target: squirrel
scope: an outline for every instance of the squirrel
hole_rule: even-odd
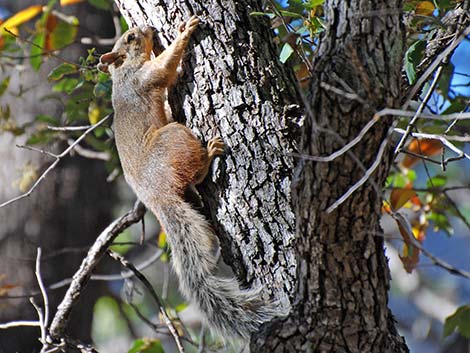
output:
[[[186,190],[203,181],[215,156],[223,154],[224,144],[219,137],[210,139],[206,149],[188,127],[176,122],[170,122],[165,109],[167,89],[175,82],[184,51],[199,22],[198,18],[194,16],[179,26],[177,37],[168,48],[152,59],[151,54],[154,49],[155,29],[151,27],[137,27],[128,29],[116,43],[111,52],[101,55],[98,70],[111,73],[112,81],[112,102],[114,110],[114,123],[115,139],[125,178],[138,197],[157,218],[165,232],[172,251],[172,264],[178,278],[181,292],[190,302],[196,304],[202,312],[206,324],[223,335],[238,336],[246,339],[264,323],[279,315],[276,303],[262,301],[259,289],[240,289],[236,278],[222,278],[215,275],[217,260],[214,249],[217,245],[217,239],[207,220],[184,199]]]

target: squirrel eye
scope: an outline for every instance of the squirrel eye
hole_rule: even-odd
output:
[[[136,38],[135,34],[131,33],[127,36],[126,41],[128,43],[129,43]]]

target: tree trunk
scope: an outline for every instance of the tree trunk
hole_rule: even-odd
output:
[[[249,1],[207,3],[193,0],[177,4],[170,0],[128,2],[116,0],[123,14],[131,24],[151,24],[163,31],[162,40],[165,45],[173,38],[179,22],[196,12],[204,23],[195,35],[184,69],[185,74],[172,94],[172,105],[176,120],[185,120],[205,141],[214,134],[220,134],[229,147],[226,155],[214,167],[213,179],[200,189],[221,240],[224,258],[243,281],[263,283],[268,291],[293,306],[287,318],[266,326],[263,331],[252,338],[251,352],[407,352],[404,340],[397,333],[387,303],[389,276],[379,225],[381,200],[380,189],[388,172],[391,155],[387,152],[371,181],[364,185],[331,214],[325,210],[361,178],[374,161],[387,134],[389,123],[383,123],[371,132],[349,153],[330,163],[316,163],[300,160],[296,173],[293,204],[290,197],[294,168],[289,153],[295,150],[295,138],[298,134],[299,106],[303,104],[290,68],[279,63],[269,23],[249,15],[253,11],[261,11],[259,2]],[[317,156],[330,154],[355,137],[378,109],[398,106],[400,101],[400,73],[405,31],[401,23],[401,1],[347,1],[331,0],[325,2],[326,30],[318,48],[302,134],[301,152]],[[327,89],[332,86],[356,95],[363,104]],[[296,216],[296,237],[294,233],[294,209]]]
[[[130,25],[151,24],[159,30],[162,43],[167,46],[176,35],[178,25],[196,12],[203,23],[194,34],[185,58],[183,68],[184,73],[170,94],[174,120],[186,122],[203,142],[216,135],[221,136],[227,146],[225,155],[214,163],[211,183],[207,182],[199,189],[221,242],[223,258],[248,286],[254,280],[263,284],[268,294],[283,297],[288,305],[288,296],[293,293],[296,273],[296,263],[294,251],[294,214],[291,205],[291,178],[294,165],[290,154],[294,149],[294,139],[298,131],[300,97],[293,73],[277,61],[277,49],[274,44],[268,21],[248,15],[253,11],[262,11],[258,4],[248,1],[234,2],[228,1],[220,5],[215,2],[191,1],[186,3],[166,1],[132,2],[117,0],[120,10]]]

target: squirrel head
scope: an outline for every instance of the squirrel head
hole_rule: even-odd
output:
[[[125,32],[115,44],[111,52],[105,53],[100,57],[100,61],[97,67],[100,71],[107,73],[112,72],[122,66],[127,64],[141,66],[145,61],[149,60],[152,51],[154,47],[154,42],[156,35],[156,30],[152,27],[148,26],[146,27],[134,27]]]

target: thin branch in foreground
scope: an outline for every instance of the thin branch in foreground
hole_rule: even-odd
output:
[[[470,26],[468,26],[444,51],[439,54],[436,58],[429,66],[426,70],[419,78],[413,86],[410,91],[405,102],[404,107],[406,109],[413,98],[417,94],[419,90],[422,86],[427,80],[434,71],[441,63],[470,33]]]
[[[43,344],[46,342],[47,330],[49,322],[49,302],[48,297],[42,278],[40,269],[41,257],[41,249],[40,246],[37,250],[37,254],[35,268],[35,273],[40,290],[43,299],[44,307],[44,315],[41,321],[40,319],[41,325],[41,341]],[[44,350],[42,348],[42,353]]]
[[[437,266],[442,268],[452,274],[460,276],[465,278],[470,279],[470,272],[465,271],[454,267],[445,261],[440,259],[424,248],[421,243],[417,240],[413,234],[411,234],[411,227],[408,220],[399,212],[395,212],[391,214],[393,218],[397,223],[401,225],[400,228],[407,232],[409,240],[413,246],[417,248],[428,258]]]
[[[55,158],[55,161],[50,164],[48,168],[44,171],[28,191],[16,197],[4,202],[0,204],[0,208],[4,207],[12,203],[27,197],[29,197],[36,188],[45,178],[49,172],[53,170],[62,159],[66,156],[91,132],[110,118],[112,114],[105,117],[95,124],[90,127],[79,137],[67,148],[60,154],[56,155],[38,150],[36,151],[46,154]]]
[[[164,319],[166,325],[170,331],[173,336],[177,346],[180,353],[184,353],[185,351],[178,333],[173,323],[166,312],[165,308],[163,304],[158,295],[151,284],[143,274],[137,270],[135,266],[120,255],[108,249],[108,255],[117,261],[119,261],[124,267],[133,272],[136,277],[142,282],[149,292],[151,296],[154,300],[161,314]]]
[[[438,140],[445,146],[451,150],[462,158],[462,156],[470,160],[470,155],[464,152],[453,144],[445,137],[440,135],[424,133],[411,133],[412,138],[413,137]],[[399,128],[395,128],[393,131],[401,134],[403,135],[407,134],[405,130]]]
[[[58,340],[62,337],[68,322],[71,311],[78,301],[85,287],[89,280],[93,270],[104,255],[108,248],[116,237],[125,229],[131,225],[137,223],[144,216],[146,209],[140,201],[136,201],[133,209],[114,221],[100,234],[84,259],[79,269],[74,276],[71,284],[57,310],[50,327],[50,334],[53,339]]]
[[[456,113],[444,115],[424,114],[423,113],[417,114],[413,111],[411,111],[396,109],[385,108],[375,113],[371,120],[369,120],[355,137],[338,150],[326,156],[315,156],[299,153],[291,153],[292,156],[308,160],[319,162],[331,162],[344,154],[362,141],[367,132],[379,121],[381,117],[390,115],[391,116],[397,116],[405,118],[412,118],[416,117],[429,120],[454,121],[465,120],[470,119],[470,113]]]
[[[399,142],[395,148],[394,155],[398,154],[402,149],[403,146],[406,142],[411,133],[411,130],[414,128],[419,116],[428,102],[441,76],[443,67],[441,64],[438,68],[434,76],[434,79],[429,87],[423,100],[419,106],[414,116],[408,124],[405,132],[402,136]]]
[[[12,321],[10,322],[4,323],[0,323],[0,329],[6,329],[16,327],[21,327],[25,326],[32,327],[40,327],[41,325],[42,324],[38,321]]]
[[[348,191],[335,201],[332,205],[327,208],[326,212],[331,213],[348,198],[368,180],[375,171],[379,165],[382,159],[383,155],[385,151],[385,148],[388,143],[388,139],[385,138],[380,146],[380,147],[375,160],[371,166],[367,170],[363,176],[352,186],[348,190]]]

